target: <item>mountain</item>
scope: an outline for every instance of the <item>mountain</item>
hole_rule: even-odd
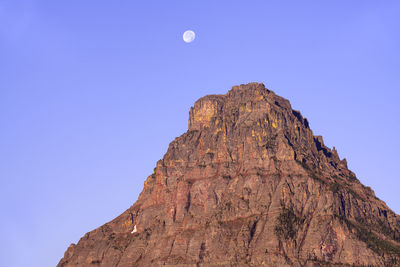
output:
[[[226,266],[400,266],[400,217],[387,207],[385,203],[377,198],[371,188],[362,185],[353,172],[348,169],[346,159],[340,159],[336,150],[326,147],[321,136],[314,136],[307,121],[300,112],[292,109],[289,101],[277,95],[262,84],[252,83],[246,85],[234,86],[226,95],[209,95],[199,99],[190,110],[188,131],[170,143],[167,153],[157,163],[153,174],[146,179],[143,190],[135,204],[112,221],[86,234],[76,245],[72,244],[57,266]]]

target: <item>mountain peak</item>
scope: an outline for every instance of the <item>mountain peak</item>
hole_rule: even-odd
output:
[[[307,121],[300,112],[292,109],[289,101],[277,95],[260,83],[250,83],[246,85],[235,86],[224,95],[209,95],[198,99],[190,109],[188,131],[171,142],[167,152],[157,164],[153,174],[146,179],[143,190],[135,204],[114,220],[85,235],[76,246],[70,246],[58,266],[83,266],[94,264],[101,266],[291,266],[351,265],[396,266],[400,263],[400,218],[375,196],[371,189],[362,185],[353,173],[347,167],[347,160],[341,160],[335,148],[331,149],[324,144],[322,136],[314,136]]]

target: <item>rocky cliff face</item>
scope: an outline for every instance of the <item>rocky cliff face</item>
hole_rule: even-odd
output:
[[[173,141],[163,159],[158,161],[154,173],[145,181],[143,190],[135,204],[114,220],[88,233],[75,245],[70,246],[58,266],[253,266],[400,266],[400,217],[388,208],[384,202],[375,197],[374,192],[368,187],[363,186],[347,167],[346,159],[341,161],[336,150],[325,146],[322,137],[313,135],[307,120],[298,111],[292,110],[289,101],[276,95],[262,84],[253,83],[234,87],[225,95],[209,95],[198,100],[190,110],[188,131]]]

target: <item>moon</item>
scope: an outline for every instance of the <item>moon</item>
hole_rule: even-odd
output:
[[[183,35],[183,39],[186,43],[190,43],[194,41],[195,37],[195,33],[191,30],[186,30],[188,31],[185,31]]]

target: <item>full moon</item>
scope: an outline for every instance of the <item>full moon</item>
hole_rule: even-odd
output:
[[[183,36],[183,40],[187,43],[191,43],[195,38],[195,33],[193,31],[189,30],[188,30],[184,32]]]

